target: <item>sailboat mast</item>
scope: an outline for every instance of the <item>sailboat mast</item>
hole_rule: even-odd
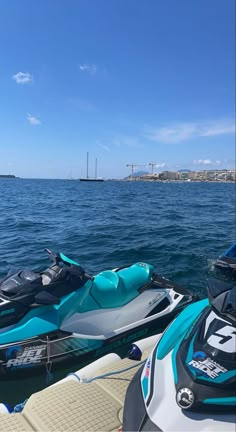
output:
[[[87,180],[88,178],[88,170],[89,158],[89,154],[87,151]]]
[[[89,177],[89,152],[87,152],[87,176],[79,179],[81,180],[79,181],[85,181],[92,182],[92,181],[102,182],[105,180],[99,177],[97,177],[97,157],[95,160],[95,177]]]
[[[95,180],[97,177],[97,159],[96,157],[95,164]]]

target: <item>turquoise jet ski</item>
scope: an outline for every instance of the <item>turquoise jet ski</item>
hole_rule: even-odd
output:
[[[41,272],[37,272],[30,270],[23,270],[0,280],[0,379],[18,376],[23,376],[27,373],[33,373],[40,368],[50,372],[53,368],[74,360],[76,363],[91,361],[111,351],[118,350],[128,345],[134,340],[140,339],[155,331],[163,331],[168,324],[186,305],[194,300],[193,296],[185,289],[154,273],[153,265],[140,262],[129,266],[112,270],[105,270],[94,276],[89,276],[79,264],[62,254],[46,250],[52,262],[50,267]]]
[[[127,390],[124,408],[123,431],[161,431],[165,432],[180,431],[210,431],[235,432],[236,406],[236,287],[218,280],[211,279],[208,283],[208,298],[187,306],[169,326],[161,337],[145,363],[134,376]]]

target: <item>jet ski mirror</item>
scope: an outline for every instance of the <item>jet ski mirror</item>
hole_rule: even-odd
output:
[[[57,297],[46,291],[42,291],[35,295],[35,303],[43,305],[45,305],[60,304],[60,299]]]
[[[55,265],[59,265],[59,263],[61,260],[60,255],[57,253],[55,253],[47,248],[43,249],[48,253],[50,259],[53,263]]]

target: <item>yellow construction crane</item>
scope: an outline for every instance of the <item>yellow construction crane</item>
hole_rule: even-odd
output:
[[[145,167],[148,165],[146,164],[135,164],[131,163],[133,164],[128,164],[125,166],[129,167],[130,165],[131,169],[131,175],[133,178],[134,168],[139,166],[142,167],[140,166]]]

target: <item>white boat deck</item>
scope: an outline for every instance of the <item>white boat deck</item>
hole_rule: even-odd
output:
[[[127,359],[115,361],[110,365],[96,371],[95,376],[129,367],[137,364],[137,366],[124,372],[88,383],[81,383],[78,381],[66,381],[50,387],[32,395],[27,402],[22,413],[8,414],[0,414],[0,432],[23,432],[30,431],[39,432],[100,431],[116,432],[122,423],[123,408],[126,391],[130,381],[140,366],[140,362]],[[146,358],[147,352],[142,357]]]

